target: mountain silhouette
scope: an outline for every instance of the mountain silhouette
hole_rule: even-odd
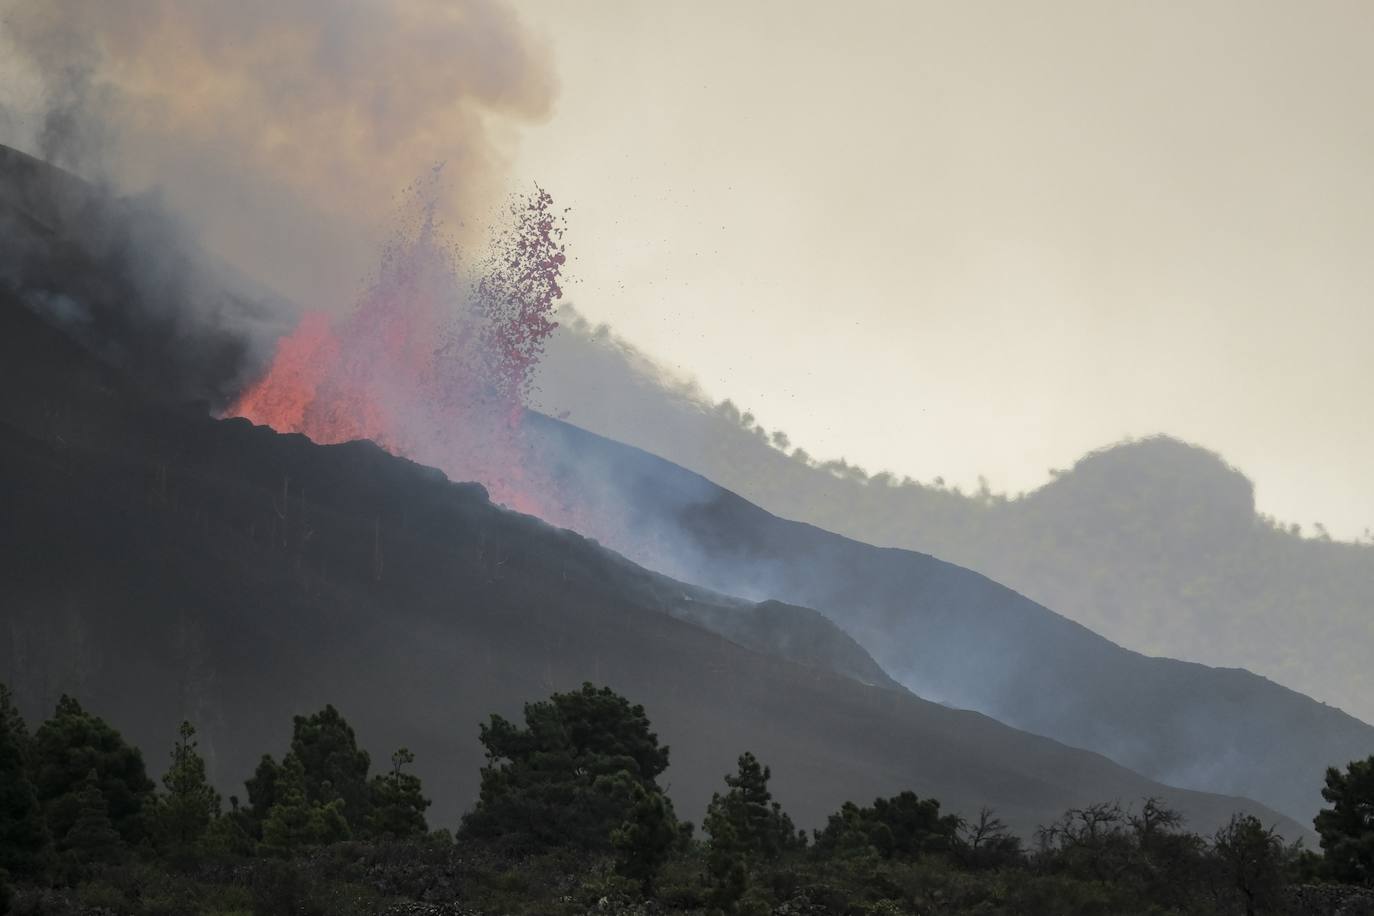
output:
[[[930,703],[890,684],[868,684],[836,672],[865,664],[815,614],[771,603],[757,608],[650,572],[579,535],[492,505],[479,485],[458,483],[364,442],[324,447],[239,420],[212,420],[202,410],[160,403],[6,295],[0,314],[0,589],[6,620],[0,631],[0,670],[30,716],[41,716],[62,692],[75,693],[145,749],[166,746],[183,716],[196,722],[217,783],[227,792],[248,776],[260,752],[284,748],[293,716],[333,703],[346,714],[376,758],[401,745],[411,748],[434,801],[433,822],[450,825],[474,799],[482,756],[476,727],[491,711],[513,717],[523,703],[591,679],[641,701],[673,753],[667,779],[683,816],[697,817],[740,751],[748,748],[774,764],[775,792],[801,824],[815,827],[843,802],[911,788],[965,814],[990,803],[1023,833],[1074,804],[1157,795],[1182,809],[1200,830],[1220,824],[1236,809],[1253,811],[1291,837],[1306,834],[1299,824],[1251,801],[1165,787],[1097,755],[1003,725],[986,716]],[[724,624],[738,642],[673,616],[723,617],[732,611],[759,618]],[[792,658],[751,649],[779,630],[788,633]]]
[[[1374,749],[1374,727],[1251,672],[1148,656],[1131,651],[975,572],[917,552],[869,545],[776,516],[678,465],[556,420],[533,416],[530,422],[542,435],[543,463],[560,471],[563,492],[585,500],[578,517],[614,519],[597,537],[649,568],[723,592],[761,599],[769,597],[818,609],[852,634],[894,678],[923,697],[985,713],[1009,724],[1098,752],[1163,782],[1255,798],[1304,821],[1320,807],[1319,782],[1326,767],[1365,757]]]

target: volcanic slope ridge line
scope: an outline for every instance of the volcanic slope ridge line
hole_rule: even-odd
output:
[[[1300,825],[1253,801],[1170,788],[1096,755],[882,685],[870,686],[820,667],[754,651],[661,611],[645,598],[645,587],[705,594],[648,572],[573,532],[492,505],[478,485],[449,483],[440,473],[394,457],[367,442],[321,447],[303,438],[154,404],[20,305],[0,302],[0,502],[0,576],[11,625],[0,631],[0,661],[27,715],[42,716],[62,691],[77,694],[144,748],[162,747],[183,716],[197,721],[216,781],[226,792],[251,773],[260,752],[284,748],[291,717],[332,702],[345,711],[378,760],[397,745],[410,747],[435,802],[434,822],[451,823],[473,800],[483,759],[475,728],[492,711],[514,718],[524,702],[593,679],[643,703],[672,752],[671,791],[683,817],[698,816],[739,752],[748,749],[775,763],[776,794],[803,826],[818,826],[842,803],[911,789],[965,815],[988,803],[1025,834],[1071,807],[1105,799],[1164,798],[1201,830],[1222,824],[1236,809],[1255,813],[1290,836],[1306,835]]]

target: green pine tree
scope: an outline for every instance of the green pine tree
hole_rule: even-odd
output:
[[[1322,796],[1329,806],[1318,813],[1314,821],[1330,875],[1340,881],[1374,887],[1374,755],[1365,760],[1351,762],[1344,773],[1333,767],[1327,769]]]
[[[565,846],[609,852],[614,831],[626,821],[636,803],[635,784],[651,795],[663,795],[656,779],[668,765],[668,748],[660,745],[642,706],[634,705],[608,688],[597,688],[587,682],[581,689],[525,705],[523,728],[495,714],[480,730],[480,740],[487,752],[488,763],[482,770],[478,805],[464,817],[463,829],[468,835],[496,839],[510,847],[537,849]]]
[[[323,710],[310,716],[295,716],[290,752],[301,763],[306,799],[322,806],[337,799],[343,801],[342,810],[350,824],[363,828],[371,811],[371,788],[369,782],[370,760],[368,753],[358,747],[354,730],[334,706],[328,704]]]
[[[97,865],[117,862],[124,852],[124,844],[109,815],[109,811],[96,769],[91,769],[75,793],[76,813],[74,820],[62,840],[61,847],[67,859],[81,871]]]
[[[774,860],[784,851],[801,845],[803,841],[795,829],[790,818],[772,798],[768,785],[772,770],[759,762],[751,752],[739,756],[737,773],[724,777],[729,790],[724,795],[715,793],[709,805],[703,827],[709,836],[707,858],[713,885],[713,901],[718,908],[731,911],[747,891],[749,874],[757,864]]]
[[[240,807],[238,797],[230,795],[230,809],[212,820],[204,838],[204,848],[208,854],[218,857],[233,856],[237,857],[252,856],[256,842],[259,837],[261,824],[253,819],[250,812]]]
[[[171,765],[162,780],[166,793],[157,797],[154,812],[157,842],[165,852],[178,856],[190,855],[198,851],[212,822],[220,815],[220,796],[208,783],[205,761],[198,753],[194,727],[188,722],[182,722],[171,755]]]
[[[16,740],[25,745],[31,740],[26,724],[15,703],[11,690],[7,684],[0,682],[0,728],[15,736]]]
[[[310,801],[307,796],[304,768],[299,759],[293,755],[288,755],[282,764],[276,783],[277,799],[263,824],[263,844],[268,850],[280,855],[288,855],[307,846],[327,844],[350,838],[351,833],[348,822],[343,814],[344,806],[342,799],[336,798],[325,804]]]
[[[744,849],[744,845],[730,821],[723,818],[712,819],[709,814],[703,826],[709,834],[707,846],[707,870],[710,881],[709,900],[714,910],[732,913],[749,888],[749,864]]]
[[[49,837],[39,804],[36,790],[30,778],[30,738],[22,718],[13,703],[8,687],[0,683],[0,868],[14,875],[32,877],[40,873]]]
[[[277,799],[277,783],[280,776],[281,767],[270,754],[263,754],[253,776],[246,780],[245,785],[248,801],[248,806],[245,812],[252,823],[254,834],[260,838],[262,825],[268,816]]]
[[[407,748],[401,748],[392,755],[392,771],[387,774],[373,777],[371,811],[367,823],[369,834],[380,838],[401,839],[423,835],[428,829],[423,811],[432,803],[423,796],[421,780],[416,776],[403,770],[414,762],[414,756]]]
[[[954,849],[963,822],[955,815],[941,815],[939,802],[934,799],[921,799],[913,792],[905,791],[896,796],[876,799],[871,807],[861,807],[846,801],[838,813],[831,815],[825,829],[816,834],[816,847],[826,853],[859,854],[871,849],[885,859],[911,860],[928,853],[947,853]]]
[[[59,701],[55,714],[38,728],[31,743],[31,768],[32,778],[52,836],[60,840],[71,829],[81,810],[79,795],[91,770],[96,772],[98,785],[107,805],[109,818],[125,843],[133,847],[145,837],[145,804],[151,801],[154,785],[147,775],[141,752],[125,742],[120,734],[97,716],[86,712],[76,700],[64,695]]]
[[[733,834],[732,841],[747,858],[758,861],[774,860],[780,853],[799,844],[801,840],[790,818],[772,798],[768,785],[772,770],[759,762],[752,753],[746,752],[738,758],[738,773],[724,777],[729,790],[723,795],[716,793],[709,806],[704,828],[714,838],[721,824],[728,823]]]
[[[658,873],[681,838],[681,831],[669,800],[660,792],[648,792],[638,783],[631,783],[631,791],[634,801],[626,819],[612,834],[612,845],[617,853],[617,872],[623,876],[639,882],[645,897],[652,897]]]

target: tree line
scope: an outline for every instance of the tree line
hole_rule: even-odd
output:
[[[908,791],[864,805],[845,803],[819,831],[800,831],[770,791],[771,768],[746,750],[707,807],[700,829],[679,818],[660,781],[670,761],[643,708],[608,689],[587,685],[525,706],[520,724],[494,714],[478,730],[485,753],[478,800],[454,831],[430,829],[425,813],[429,805],[408,749],[397,749],[379,773],[343,715],[332,706],[293,720],[289,750],[279,759],[265,754],[245,785],[246,802],[223,800],[211,784],[190,722],[172,736],[168,766],[158,785],[149,777],[141,752],[75,699],[63,695],[51,717],[31,732],[0,684],[0,911],[59,912],[33,903],[64,887],[90,895],[133,867],[202,878],[215,863],[255,863],[263,874],[303,869],[320,850],[406,847],[427,863],[455,856],[498,862],[501,912],[557,912],[583,905],[592,891],[598,906],[651,901],[661,909],[710,913],[1245,913],[1290,912],[1294,886],[1321,884],[1374,887],[1374,758],[1327,770],[1323,794],[1329,805],[1315,818],[1321,852],[1287,843],[1253,816],[1238,815],[1209,838],[1186,830],[1179,814],[1152,798],[1130,808],[1108,802],[1068,811],[1025,843],[989,809],[968,820],[942,811],[940,802]],[[573,892],[548,901],[537,886],[511,896],[509,878],[554,860],[571,871]],[[253,900],[242,910],[203,908],[181,912],[311,912],[306,903],[289,895]],[[132,903],[125,889],[115,912],[149,913],[147,892]],[[321,912],[346,912],[337,901]]]

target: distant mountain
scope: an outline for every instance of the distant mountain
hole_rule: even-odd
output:
[[[911,788],[965,814],[988,802],[1021,831],[1085,801],[1158,795],[1181,808],[1203,831],[1243,808],[1297,836],[1303,827],[1251,801],[1167,788],[1102,757],[1007,727],[987,717],[930,703],[889,685],[869,686],[831,669],[878,678],[881,673],[815,612],[770,603],[754,608],[649,572],[582,537],[492,505],[479,485],[458,484],[364,442],[330,446],[154,402],[11,299],[0,295],[0,658],[0,678],[13,682],[28,715],[42,715],[61,691],[72,691],[150,752],[155,768],[183,715],[197,722],[219,786],[234,792],[262,752],[284,749],[291,716],[333,702],[349,717],[377,760],[400,744],[410,747],[434,800],[433,822],[448,825],[474,800],[482,757],[476,726],[489,712],[517,715],[521,703],[592,679],[644,703],[673,756],[667,779],[682,815],[696,819],[738,752],[749,748],[773,765],[776,794],[802,825],[815,826],[842,802]],[[733,640],[676,618],[674,612],[732,632]]]
[[[871,475],[841,461],[819,465],[729,403],[710,405],[692,387],[666,378],[652,362],[570,311],[544,363],[543,404],[582,427],[663,456],[775,513],[874,544],[917,550],[977,570],[1113,640],[1138,651],[1254,671],[1371,721],[1374,711],[1374,546],[1305,537],[1255,513],[1252,484],[1215,454],[1165,437],[1125,443],[1090,454],[1046,486],[1017,500]]]
[[[922,696],[991,715],[1008,724],[1102,753],[1162,782],[1256,798],[1298,819],[1309,820],[1320,806],[1319,785],[1324,768],[1374,753],[1374,728],[1342,712],[1244,670],[1214,668],[1131,652],[976,573],[910,550],[875,547],[770,514],[712,482],[661,459],[558,421],[532,415],[527,425],[538,432],[539,464],[556,469],[561,489],[584,530],[650,568],[721,591],[756,598],[770,597],[819,609],[856,638],[893,677]]]

